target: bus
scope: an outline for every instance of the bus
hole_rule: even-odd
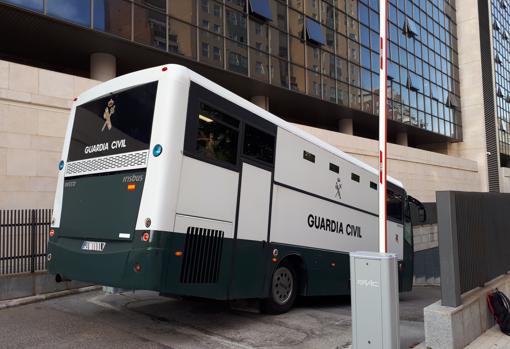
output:
[[[56,281],[75,280],[130,290],[154,290],[165,296],[188,296],[227,300],[259,298],[263,312],[276,314],[288,311],[298,296],[349,295],[350,291],[349,251],[376,251],[378,247],[378,172],[373,168],[192,71],[183,66],[170,64],[124,75],[93,87],[76,98],[72,106],[60,164],[47,255],[49,273],[56,274]],[[413,238],[409,204],[416,201],[407,195],[401,182],[390,178],[388,185],[388,247],[398,258],[399,285],[401,291],[411,290],[413,275]]]

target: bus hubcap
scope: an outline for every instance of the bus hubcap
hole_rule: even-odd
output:
[[[286,303],[290,299],[292,295],[293,285],[293,278],[292,274],[288,268],[284,267],[279,267],[275,272],[273,276],[273,286],[272,288],[273,298],[278,304],[282,305]]]

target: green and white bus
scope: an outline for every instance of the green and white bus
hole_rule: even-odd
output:
[[[58,280],[76,280],[126,289],[156,290],[163,295],[185,295],[226,300],[253,298],[262,299],[262,309],[270,314],[288,311],[298,295],[308,296],[349,294],[349,251],[374,251],[378,250],[378,179],[376,170],[188,69],[178,65],[166,65],[128,74],[103,83],[81,94],[73,103],[63,149],[48,247],[48,269]],[[413,273],[413,244],[409,205],[410,199],[399,181],[390,178],[388,197],[388,251],[398,254],[400,287],[403,292],[411,289]]]

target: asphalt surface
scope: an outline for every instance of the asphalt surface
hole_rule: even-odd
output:
[[[155,292],[127,292],[110,296],[100,291],[93,291],[0,310],[0,348],[176,348],[320,348],[330,348],[339,349],[351,347],[350,298],[344,297],[300,298],[296,307],[287,314],[273,316],[257,313],[256,302],[229,303],[197,299],[176,299],[159,297]],[[423,319],[423,307],[440,298],[440,290],[436,287],[415,287],[413,292],[401,295],[400,309],[401,317],[401,349],[409,348],[424,340]]]

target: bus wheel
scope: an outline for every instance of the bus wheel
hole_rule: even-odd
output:
[[[297,296],[298,282],[294,267],[289,263],[282,263],[274,270],[270,290],[270,297],[263,300],[261,308],[262,311],[269,314],[281,314],[290,310]]]

